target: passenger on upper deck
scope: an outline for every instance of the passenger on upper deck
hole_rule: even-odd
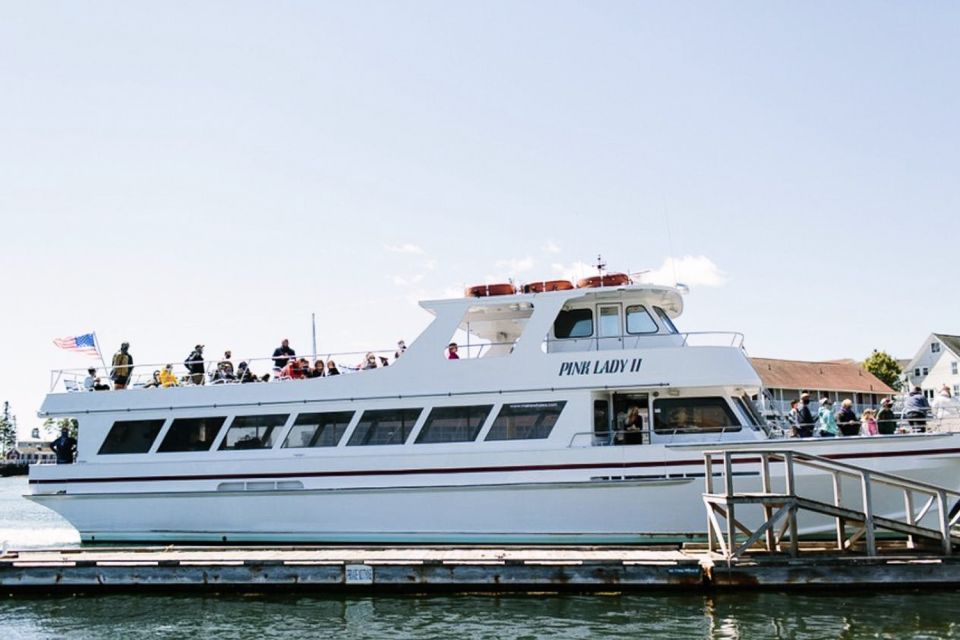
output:
[[[397,342],[397,349],[395,352],[395,360],[398,359],[405,352],[406,348],[405,341],[402,339]]]
[[[451,342],[447,348],[447,359],[459,359],[458,350],[458,346],[456,342]]]
[[[327,365],[326,376],[333,376],[340,375],[340,373],[335,362],[332,360],[328,360]]]
[[[161,373],[160,370],[155,370],[151,380],[144,384],[144,388],[157,388],[161,386],[161,382],[160,377]]]
[[[237,379],[242,383],[250,383],[259,381],[255,374],[250,370],[248,365],[245,361],[241,361],[238,366],[237,371]]]
[[[289,345],[289,340],[285,338],[282,341],[281,346],[275,349],[273,353],[274,368],[282,370],[288,363],[290,357],[296,355],[294,350]]]
[[[204,379],[205,369],[203,351],[205,345],[198,344],[192,352],[187,357],[184,362],[185,366],[190,373],[191,382],[196,385],[203,385],[205,381]]]
[[[114,354],[112,361],[111,379],[113,380],[115,389],[124,389],[127,385],[131,376],[133,367],[133,360],[132,356],[129,352],[129,342],[123,342],[119,351]]]
[[[173,365],[168,363],[160,373],[160,380],[162,387],[166,388],[174,386],[179,386],[179,382],[177,377],[173,372]]]
[[[308,378],[312,378],[323,377],[325,374],[325,368],[324,364],[322,360],[319,359],[315,361],[314,366],[308,369],[306,375]]]
[[[305,377],[304,371],[302,370],[300,361],[295,358],[290,358],[286,366],[281,371],[279,375],[279,379],[301,379]]]
[[[234,367],[231,358],[233,353],[229,350],[225,350],[223,358],[218,364],[218,372],[227,379],[234,380]]]
[[[88,370],[88,376],[84,380],[83,386],[85,391],[93,391],[96,378],[96,368],[90,367]]]
[[[376,356],[372,352],[368,352],[365,357],[364,361],[359,368],[365,370],[373,369],[377,368],[377,363]]]

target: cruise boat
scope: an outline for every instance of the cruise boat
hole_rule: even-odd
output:
[[[624,274],[603,274],[577,282],[555,281],[470,287],[464,297],[420,303],[434,317],[419,337],[389,366],[339,376],[263,383],[144,388],[85,393],[54,390],[44,400],[41,417],[78,419],[78,456],[75,464],[32,466],[29,498],[61,514],[79,530],[83,541],[390,543],[575,543],[606,544],[679,539],[706,533],[703,451],[721,449],[796,449],[956,488],[960,474],[960,434],[917,434],[871,437],[783,439],[754,410],[761,384],[736,333],[696,334],[679,332],[675,324],[684,307],[678,288],[635,283]],[[828,479],[797,479],[826,500],[834,494]],[[903,498],[875,501],[877,514],[902,513]],[[448,359],[447,344],[462,334],[459,359]],[[737,475],[760,478],[757,466],[745,463]],[[800,533],[815,533],[828,525],[811,520]]]

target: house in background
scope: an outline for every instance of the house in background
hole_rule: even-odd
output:
[[[945,383],[955,397],[960,397],[960,374],[957,369],[960,364],[960,336],[932,333],[924,342],[914,357],[904,368],[904,377],[909,387],[920,386],[929,400],[933,399]]]
[[[811,393],[814,409],[821,397],[828,396],[838,405],[844,398],[850,398],[854,403],[854,408],[859,415],[864,408],[877,408],[883,398],[894,394],[894,390],[852,360],[842,360],[822,362],[814,362],[761,358],[751,358],[752,363],[763,383],[768,398],[757,400],[766,404],[765,408],[767,412],[786,414],[790,408],[790,401],[798,398],[803,390]]]

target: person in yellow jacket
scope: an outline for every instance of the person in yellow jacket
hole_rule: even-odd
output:
[[[179,382],[177,377],[172,370],[172,364],[167,364],[160,373],[160,382],[163,388],[174,386],[179,386]]]

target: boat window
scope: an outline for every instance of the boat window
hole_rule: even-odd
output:
[[[482,405],[478,406],[450,407],[437,407],[431,411],[415,442],[419,444],[428,443],[462,442],[470,442],[474,441],[492,409],[492,405]]]
[[[723,397],[701,397],[699,398],[676,398],[656,399],[654,406],[654,431],[659,434],[694,433],[726,431],[737,431],[741,428],[738,421]]]
[[[226,419],[225,417],[204,417],[202,418],[183,418],[174,420],[157,451],[161,452],[204,451],[210,449]]]
[[[155,420],[117,421],[112,426],[98,453],[99,454],[147,453],[165,421],[161,419]]]
[[[347,444],[349,446],[384,445],[397,445],[405,443],[423,410],[421,408],[411,409],[369,410],[364,412],[352,435]]]
[[[679,333],[676,327],[672,321],[669,316],[661,307],[655,306],[654,309],[658,316],[669,331],[671,333],[675,334]]]
[[[275,439],[275,434],[279,433],[279,428],[286,423],[289,414],[270,414],[262,415],[238,416],[234,418],[219,448],[221,450],[267,449],[273,446]]]
[[[565,405],[565,401],[557,402],[513,404],[507,404],[502,407],[498,415],[485,439],[487,441],[529,439],[542,439],[548,437]]]
[[[355,412],[351,411],[343,412],[313,413],[301,414],[297,417],[291,430],[284,442],[283,447],[288,448],[318,447],[332,447],[337,445],[345,432]]]
[[[593,336],[593,314],[591,309],[571,309],[569,310],[562,310],[558,315],[554,325],[554,334],[556,338],[580,338]]]
[[[752,426],[759,426],[760,423],[757,418],[754,412],[747,407],[748,401],[736,396],[730,398],[736,406],[738,406],[747,419],[749,424]]]
[[[644,305],[634,305],[626,307],[626,331],[630,334],[650,334],[658,332],[658,327]]]
[[[599,306],[598,337],[617,337],[621,335],[620,320],[620,305]]]

